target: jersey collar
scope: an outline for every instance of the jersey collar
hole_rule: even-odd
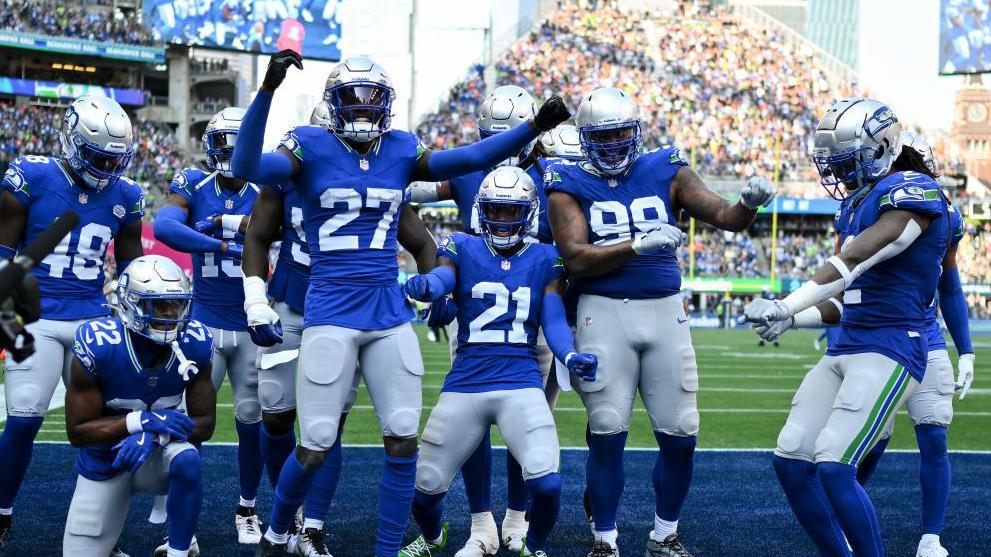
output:
[[[145,366],[142,365],[138,357],[133,343],[131,337],[131,332],[127,330],[124,331],[125,344],[131,361],[134,366],[137,373],[139,374],[146,370]],[[170,356],[162,366],[150,371],[156,371],[167,370],[174,362],[176,358],[174,351],[170,351]]]
[[[382,142],[381,140],[384,134],[380,135],[373,140],[373,146],[368,152],[363,154],[355,149],[337,134],[332,134],[345,148],[350,153],[361,158],[377,156]]]
[[[219,197],[223,197],[224,193],[224,189],[219,184],[219,180],[215,179],[220,175],[218,171],[213,171],[205,180],[213,179],[213,183],[215,188],[216,195]],[[236,196],[242,196],[246,192],[250,185],[246,180],[241,189],[236,192]]]
[[[513,254],[507,257],[503,255],[494,249],[488,242],[483,240],[484,244],[492,255],[499,258],[506,259],[511,259],[521,255],[535,242],[529,242],[525,240],[527,239],[522,240],[524,245],[520,250]]]

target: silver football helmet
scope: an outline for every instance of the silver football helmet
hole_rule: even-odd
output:
[[[133,134],[130,119],[118,103],[108,97],[97,95],[87,95],[74,100],[66,111],[59,135],[62,157],[87,186],[99,190],[115,184],[124,173],[133,155],[134,149]]]
[[[330,129],[331,123],[330,112],[326,102],[321,100],[314,108],[311,114],[309,122],[312,125]]]
[[[902,148],[909,147],[915,150],[922,156],[924,164],[934,175],[938,175],[936,164],[932,148],[926,139],[921,135],[911,131],[902,131],[901,136]]]
[[[118,279],[117,292],[119,316],[124,325],[132,331],[160,344],[168,344],[178,339],[190,319],[189,314],[192,297],[192,288],[188,278],[180,267],[170,259],[159,255],[147,255],[134,259]]]
[[[484,139],[500,132],[509,130],[534,118],[536,114],[536,105],[531,94],[521,87],[514,85],[504,85],[493,90],[483,101],[479,109],[479,116],[477,122],[480,138]],[[518,154],[503,161],[498,165],[516,165],[530,155],[537,139],[526,145]]]
[[[202,139],[208,168],[218,172],[229,179],[234,177],[231,167],[231,162],[236,141],[246,110],[236,107],[227,107],[214,115],[208,123],[203,134]]]
[[[474,209],[478,217],[481,236],[494,248],[507,248],[515,246],[526,238],[534,227],[539,206],[539,202],[535,185],[527,172],[515,166],[500,166],[492,171],[483,179],[475,199]]]
[[[324,98],[329,110],[330,125],[328,129],[339,136],[359,142],[370,142],[391,128],[392,104],[395,98],[395,92],[390,78],[383,68],[368,57],[358,56],[346,59],[333,69],[327,79],[324,94]]]
[[[642,145],[641,122],[638,105],[634,99],[621,90],[610,87],[603,87],[594,90],[584,98],[579,107],[576,120],[582,152],[587,160],[599,171],[607,175],[618,175],[627,171],[639,156]]]
[[[815,132],[813,158],[820,175],[820,182],[834,199],[842,199],[865,184],[871,184],[886,176],[901,151],[901,125],[891,109],[886,105],[876,100],[864,98],[843,99],[832,105],[820,121]]]
[[[578,132],[576,126],[569,124],[561,124],[542,135],[540,141],[548,156],[560,158],[575,161],[584,160]]]

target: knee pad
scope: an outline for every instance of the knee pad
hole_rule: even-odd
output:
[[[588,426],[591,432],[595,435],[612,435],[628,431],[629,427],[629,422],[623,418],[618,410],[612,407],[601,407],[589,411],[588,418]]]
[[[530,478],[539,478],[551,473],[555,473],[558,465],[558,456],[552,449],[545,447],[533,447],[525,457],[525,462],[523,463],[523,475],[525,480],[529,481]]]
[[[777,441],[777,452],[784,456],[794,456],[802,460],[812,460],[814,453],[814,441],[808,438],[808,434],[806,430],[798,424],[788,421],[780,432]]]
[[[450,484],[449,480],[445,485],[445,479],[439,469],[433,465],[420,459],[417,463],[415,479],[415,486],[417,491],[427,495],[435,495],[445,493],[448,489]]]
[[[399,409],[391,412],[388,418],[383,425],[383,436],[387,437],[406,438],[416,437],[419,425],[419,411],[412,409]]]
[[[176,481],[183,485],[194,485],[200,482],[202,477],[202,460],[200,454],[194,449],[189,449],[180,453],[173,458],[171,462],[169,471],[170,481]]]
[[[562,489],[562,482],[561,475],[556,472],[551,472],[539,477],[533,478],[526,480],[526,486],[529,493],[534,497],[541,497],[556,496],[560,494]]]
[[[946,427],[952,422],[953,413],[952,398],[941,397],[938,401],[934,402],[929,413],[925,416],[913,417],[913,425],[917,426],[924,425],[933,425]]]
[[[680,436],[694,436],[698,434],[700,423],[700,416],[697,407],[693,406],[683,412],[678,421],[679,430],[673,433]]]
[[[258,386],[258,398],[262,409],[268,412],[278,412],[291,409],[293,406],[286,402],[287,394],[286,390],[280,381],[267,378],[260,378]]]
[[[257,398],[247,398],[235,401],[235,416],[237,420],[243,423],[248,424],[258,423],[261,419],[261,406]]]
[[[337,438],[338,432],[339,420],[328,418],[315,418],[308,421],[305,425],[305,433],[304,435],[301,423],[301,445],[306,448],[313,451],[326,451],[334,444]]]

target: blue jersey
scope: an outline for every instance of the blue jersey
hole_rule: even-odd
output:
[[[456,177],[449,180],[453,199],[459,210],[462,232],[478,235],[480,231],[478,215],[475,200],[482,182],[490,171],[478,171],[464,175]],[[553,237],[547,213],[547,195],[543,186],[543,181],[540,169],[558,159],[539,159],[537,163],[528,167],[526,171],[533,181],[537,192],[539,204],[531,236],[541,243],[553,244]]]
[[[934,179],[916,172],[899,172],[887,176],[861,194],[848,197],[841,204],[836,225],[843,245],[874,224],[884,212],[891,210],[905,210],[934,218],[919,238],[903,252],[874,266],[856,279],[844,292],[844,309],[836,342],[828,347],[827,354],[832,355],[874,352],[883,354],[898,362],[920,381],[926,368],[927,356],[926,332],[932,321],[927,310],[933,302],[944,256],[950,240],[948,206]]]
[[[597,245],[611,245],[632,239],[635,234],[649,231],[665,223],[676,226],[676,217],[671,210],[670,185],[679,169],[687,164],[677,148],[666,147],[642,154],[625,174],[612,177],[600,174],[587,162],[576,162],[558,159],[547,168],[544,174],[544,183],[547,193],[564,192],[575,198],[583,210],[587,223],[589,243]],[[579,294],[591,294],[617,299],[659,299],[680,292],[681,278],[676,252],[672,250],[663,250],[656,253],[640,255],[613,271],[602,275],[575,279],[574,283]]]
[[[148,363],[154,357],[149,348],[151,342],[134,336],[116,317],[86,321],[77,328],[73,352],[83,369],[100,390],[104,402],[102,417],[123,416],[132,411],[148,411],[154,409],[175,409],[182,402],[187,384],[179,372],[179,361],[169,347],[154,346],[167,352],[163,361],[152,367]],[[98,481],[106,480],[120,472],[111,466],[115,457],[112,444],[84,446],[80,449],[75,466],[77,473],[91,480]],[[203,373],[210,364],[213,352],[213,339],[208,329],[197,321],[191,321],[182,334],[179,343],[185,358],[195,363]]]
[[[392,130],[376,139],[368,153],[362,155],[323,127],[302,126],[292,129],[281,142],[301,164],[293,185],[301,199],[305,236],[308,240],[311,264],[311,276],[306,298],[304,326],[331,325],[363,330],[380,330],[397,326],[412,319],[414,314],[398,283],[398,246],[397,235],[398,215],[408,200],[404,194],[423,149],[415,136],[407,131]]]
[[[940,350],[946,349],[946,341],[941,327],[937,318],[937,310],[939,299],[937,295],[927,309],[927,317],[931,323],[927,331],[927,342],[929,351]],[[949,227],[951,232],[950,245],[952,247],[956,246],[964,236],[964,225],[963,218],[959,211],[951,205],[948,207]]]
[[[30,243],[62,213],[71,209],[79,215],[79,223],[33,271],[39,282],[42,319],[71,320],[97,317],[109,314],[103,290],[106,249],[121,229],[141,219],[144,213],[144,196],[140,186],[123,176],[116,184],[99,191],[78,185],[57,159],[43,156],[23,156],[13,160],[3,178],[3,188],[13,194],[26,209],[27,219],[20,247]]]
[[[274,272],[269,280],[268,293],[274,300],[286,303],[293,311],[304,315],[305,300],[310,274],[310,263],[309,250],[306,240],[301,199],[292,182],[270,187],[283,201],[283,232]]]
[[[200,321],[210,327],[235,331],[247,331],[247,319],[243,307],[243,275],[240,258],[220,253],[192,253],[191,257],[193,265],[194,302],[192,308],[192,318]],[[170,192],[182,196],[189,205],[186,224],[190,226],[213,215],[249,215],[260,188],[254,184],[246,183],[238,190],[229,190],[220,186],[217,180],[218,174],[194,168],[185,168],[175,175],[170,187]],[[223,237],[243,244],[243,234],[228,234]],[[219,238],[223,233],[219,228],[215,235]]]
[[[542,379],[536,355],[536,346],[544,291],[550,282],[564,277],[564,268],[555,246],[529,242],[517,253],[507,258],[492,250],[482,238],[461,233],[456,233],[442,241],[437,256],[449,258],[456,266],[458,275],[454,298],[458,308],[458,347],[451,371],[446,378],[443,390],[457,392],[479,392],[525,388],[542,388]]]

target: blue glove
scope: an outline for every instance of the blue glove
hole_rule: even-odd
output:
[[[195,223],[193,228],[199,233],[211,236],[217,228],[216,218],[220,216],[219,214],[214,214]]]
[[[155,436],[147,432],[139,432],[129,436],[113,447],[113,451],[117,451],[117,455],[113,463],[113,468],[118,470],[136,472],[147,459],[154,450],[160,446],[155,440]]]
[[[429,294],[429,282],[425,273],[408,278],[403,287],[405,294],[412,299],[425,302],[429,302],[431,298]]]
[[[234,258],[239,259],[242,257],[243,247],[235,242],[230,240],[225,241],[227,247],[225,252],[225,254]]]
[[[435,328],[443,327],[453,322],[457,315],[458,307],[452,298],[446,296],[434,302],[429,308],[424,309],[421,315],[422,319],[426,320],[428,327]]]
[[[253,343],[260,347],[270,347],[276,344],[281,344],[283,341],[283,328],[281,322],[277,322],[273,324],[267,324],[249,325],[249,335]]]
[[[149,412],[141,411],[141,423],[142,431],[157,435],[167,435],[172,438],[182,441],[187,441],[189,436],[195,427],[195,421],[185,414],[177,410],[168,409],[162,410],[157,409]]]
[[[565,364],[571,374],[581,377],[584,382],[594,382],[596,378],[596,374],[598,363],[597,357],[593,354],[583,353],[575,353],[573,352],[566,357]]]

